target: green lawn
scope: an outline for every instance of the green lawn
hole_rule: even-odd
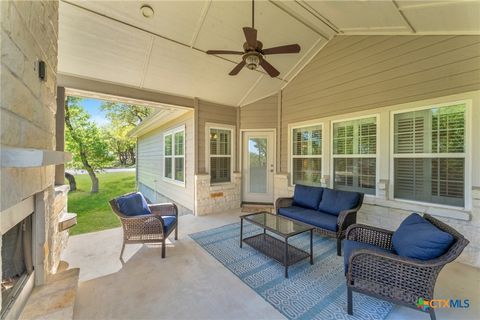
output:
[[[74,235],[114,228],[120,226],[120,222],[116,216],[111,210],[108,201],[117,196],[130,192],[135,191],[135,172],[117,172],[111,173],[98,174],[100,189],[99,193],[95,194],[90,193],[91,182],[87,174],[75,176],[77,184],[77,190],[68,194],[68,208],[69,212],[77,213],[77,225],[70,229],[70,235]]]

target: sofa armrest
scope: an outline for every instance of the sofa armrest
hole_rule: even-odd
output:
[[[337,232],[341,234],[346,232],[345,231],[349,226],[354,224],[356,223],[356,219],[357,209],[350,209],[352,210],[347,210],[341,211],[339,215],[337,220],[338,230]]]
[[[178,217],[178,210],[177,206],[173,203],[163,203],[161,204],[149,204],[148,206],[152,213],[152,214],[162,216],[174,216]]]
[[[275,202],[275,209],[277,212],[278,208],[289,207],[291,206],[293,202],[293,198],[291,197],[280,197],[282,198],[277,198],[277,200]]]
[[[346,239],[371,244],[388,250],[392,250],[392,241],[393,231],[388,230],[365,225],[361,224],[354,224],[349,226],[346,232]]]

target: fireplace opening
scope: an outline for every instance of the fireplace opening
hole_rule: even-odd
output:
[[[6,312],[9,307],[15,300],[18,294],[21,290],[27,279],[29,274],[33,273],[32,248],[32,217],[31,215],[19,223],[2,235],[2,249],[1,247],[2,273],[1,289],[2,299],[2,313]]]

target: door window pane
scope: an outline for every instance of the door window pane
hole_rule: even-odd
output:
[[[249,180],[250,184],[249,188],[249,192],[254,193],[267,193],[267,172],[268,168],[267,161],[267,138],[252,138],[248,140],[249,160]]]

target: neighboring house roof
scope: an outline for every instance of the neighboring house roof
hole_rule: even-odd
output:
[[[273,55],[267,58],[281,73],[279,78],[271,78],[262,71],[242,70],[236,77],[228,76],[229,71],[240,61],[240,57],[230,55],[214,56],[204,53],[209,49],[240,50],[245,40],[241,27],[251,26],[250,1],[199,1],[150,1],[155,13],[151,18],[144,18],[140,11],[141,1],[90,1],[60,2],[59,23],[59,74],[88,78],[143,89],[157,91],[190,98],[194,97],[227,105],[242,106],[268,96],[282,88],[336,35],[405,35],[446,34],[480,34],[480,1],[474,1],[310,1],[256,1],[255,27],[265,48],[297,42],[303,48],[299,54]],[[350,50],[340,44],[331,44],[336,46],[335,55],[341,55],[343,50]]]

